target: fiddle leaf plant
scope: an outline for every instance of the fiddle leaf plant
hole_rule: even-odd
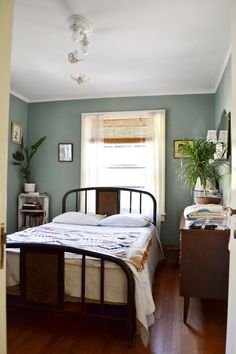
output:
[[[20,172],[22,175],[26,183],[30,183],[31,167],[31,160],[37,151],[38,149],[46,138],[46,136],[40,138],[37,142],[30,146],[25,145],[27,146],[22,145],[21,150],[19,150],[12,154],[13,160],[14,158],[13,164],[20,167]]]
[[[214,160],[215,145],[208,140],[203,138],[199,138],[191,142],[184,140],[179,146],[179,151],[183,157],[180,160],[180,162],[177,168],[178,177],[184,184],[192,190],[194,190],[197,180],[199,179],[204,191],[204,195],[206,198],[206,192],[208,184],[213,188],[218,189],[219,181],[222,176],[219,171],[218,167],[226,162],[223,160]]]

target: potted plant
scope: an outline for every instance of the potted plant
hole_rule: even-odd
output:
[[[181,158],[180,163],[177,169],[178,175],[181,181],[193,191],[197,182],[199,180],[203,190],[203,196],[200,201],[198,198],[197,202],[206,203],[219,203],[221,198],[211,198],[207,196],[207,188],[210,189],[218,190],[219,186],[219,181],[222,176],[219,170],[219,166],[226,163],[226,160],[214,159],[215,145],[208,140],[204,138],[199,138],[191,142],[187,140],[183,140],[183,141],[179,147],[179,151],[183,157]]]
[[[46,138],[46,136],[40,138],[37,142],[29,147],[30,146],[24,146],[22,143],[21,149],[12,154],[14,160],[13,164],[19,166],[20,170],[20,172],[22,175],[25,182],[24,187],[25,192],[34,192],[35,188],[35,184],[34,183],[30,183],[31,167],[31,160],[35,154],[38,149]]]

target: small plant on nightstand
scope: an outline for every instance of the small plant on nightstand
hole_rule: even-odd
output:
[[[30,183],[31,167],[31,160],[37,151],[38,149],[46,138],[46,136],[40,138],[37,142],[30,146],[24,145],[21,146],[21,149],[12,154],[13,160],[14,158],[13,164],[20,167],[20,172],[25,182],[25,192],[34,192],[35,187],[35,183]]]

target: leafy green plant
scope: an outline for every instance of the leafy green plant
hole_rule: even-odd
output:
[[[211,185],[212,188],[218,189],[219,181],[222,176],[219,171],[218,166],[227,163],[223,160],[214,160],[215,145],[210,142],[206,139],[202,138],[199,138],[190,143],[188,140],[184,140],[179,147],[179,152],[184,156],[181,160],[177,168],[177,172],[180,179],[184,184],[194,190],[198,178],[203,188],[205,197],[206,197],[206,190],[208,185]]]
[[[23,145],[20,150],[19,150],[12,154],[13,159],[16,160],[12,163],[20,167],[20,172],[22,175],[26,183],[29,183],[30,179],[31,171],[31,160],[35,154],[38,149],[46,138],[46,136],[40,138],[37,142],[29,147]]]

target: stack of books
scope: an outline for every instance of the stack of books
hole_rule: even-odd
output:
[[[27,210],[41,210],[42,208],[41,204],[37,201],[35,202],[27,202],[23,204],[22,209]]]

